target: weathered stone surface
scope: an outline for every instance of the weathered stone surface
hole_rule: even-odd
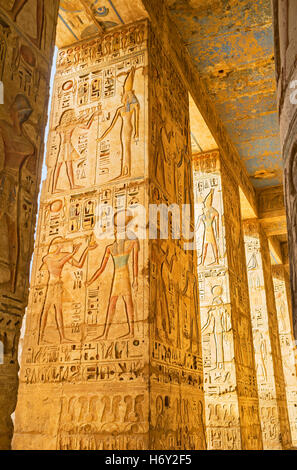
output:
[[[147,22],[139,22],[106,35],[74,45],[59,52],[50,127],[47,157],[48,176],[43,186],[20,380],[13,448],[61,449],[200,449],[205,447],[203,385],[195,252],[184,250],[184,240],[149,240],[145,221],[139,212],[141,204],[147,209],[149,203],[188,204],[193,208],[192,173],[190,146],[188,94],[156,34]],[[121,215],[129,229],[125,235],[120,229]],[[111,229],[114,220],[116,228],[115,235]]]
[[[243,222],[249,288],[255,358],[256,366],[259,402],[263,444],[264,449],[285,449],[291,447],[291,436],[288,416],[285,384],[282,361],[278,325],[270,260],[268,241],[259,221],[256,219]]]
[[[172,57],[174,65],[179,72],[198,109],[201,113],[214,138],[217,143],[220,150],[222,159],[228,164],[231,163],[230,168],[234,178],[238,183],[256,214],[257,216],[257,209],[256,192],[250,180],[245,166],[241,160],[237,151],[226,130],[210,97],[210,95],[201,76],[197,70],[176,26],[169,13],[169,9],[165,0],[142,0],[152,22],[159,32],[160,36],[163,40],[164,46]]]
[[[290,278],[292,297],[293,330],[295,339],[297,339],[297,232],[296,211],[297,196],[296,177],[297,173],[296,164],[296,152],[297,144],[296,140],[297,128],[296,90],[297,78],[296,55],[297,50],[296,31],[296,24],[291,19],[296,17],[297,11],[297,3],[289,0],[273,0],[274,16],[275,49],[276,63],[276,74],[278,90],[278,100],[281,141],[284,169],[285,204],[286,204],[288,228],[288,242],[290,265]]]
[[[275,298],[277,312],[278,326],[282,360],[286,389],[286,393],[292,441],[292,446],[297,447],[297,409],[296,405],[297,399],[296,357],[296,346],[293,337],[290,295],[289,277],[284,265],[273,265],[272,270]]]
[[[206,426],[209,449],[261,449],[262,445],[252,335],[243,235],[241,225],[240,200],[238,187],[220,158],[219,151],[193,156],[196,230],[197,241],[199,286],[202,334],[203,363],[205,387]]]
[[[0,449],[9,449],[13,428],[11,419],[16,403],[18,380],[18,362],[17,357],[20,328],[27,303],[30,262],[33,246],[37,201],[43,153],[43,139],[47,116],[47,103],[49,92],[50,69],[55,37],[58,1],[30,0],[14,1],[0,0],[0,79],[3,83],[4,91],[4,104],[0,105],[0,241],[0,343],[4,351],[4,364],[0,363]]]

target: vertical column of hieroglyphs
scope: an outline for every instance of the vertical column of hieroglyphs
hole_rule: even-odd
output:
[[[197,267],[195,246],[187,250],[185,244],[190,237],[186,226],[184,231],[178,229],[182,208],[184,204],[184,226],[188,221],[190,231],[194,234],[193,189],[190,141],[188,93],[173,65],[168,54],[153,31],[150,36],[149,66],[150,154],[149,170],[150,178],[150,204],[162,205],[173,210],[169,214],[169,239],[164,232],[165,228],[160,225],[161,220],[156,222],[158,235],[165,239],[150,240],[150,313],[152,319],[150,349],[150,391],[151,433],[150,449],[203,449],[206,445],[203,425],[204,417],[203,385],[201,351]],[[154,219],[150,216],[150,225],[154,226]]]
[[[297,396],[296,359],[295,360],[296,346],[293,340],[291,309],[290,294],[289,277],[284,265],[273,265],[272,270],[275,298],[277,314],[281,352],[284,376],[286,387],[286,393],[292,441],[294,448],[297,444],[297,408],[296,406]]]
[[[288,420],[286,396],[279,337],[278,323],[275,302],[268,242],[259,221],[254,219],[244,221],[244,234],[249,287],[255,357],[257,370],[257,377],[261,424],[264,449],[277,449],[286,448],[291,445],[290,425]]]
[[[205,388],[206,423],[209,449],[261,449],[262,446],[256,384],[247,278],[245,271],[245,260],[243,236],[241,226],[240,200],[238,188],[223,164],[218,151],[193,156],[195,204],[195,227],[197,240],[198,260],[199,290],[201,313],[203,363]]]
[[[12,424],[10,416],[15,409],[18,380],[18,364],[17,357],[20,327],[27,302],[30,260],[33,248],[33,244],[38,192],[43,152],[43,138],[47,115],[47,103],[49,92],[50,69],[54,46],[58,1],[30,0],[14,1],[0,0],[0,77],[1,83],[0,128],[0,349],[5,354],[0,354],[0,449],[9,448],[12,435]]]
[[[147,378],[148,349],[146,276],[147,256],[147,241],[117,230],[114,238],[112,223],[117,228],[119,220],[125,218],[125,224],[133,222],[134,211],[140,205],[146,205],[145,179],[146,174],[147,104],[147,24],[142,22],[59,51],[58,56],[47,155],[48,176],[43,188],[33,268],[31,290],[21,372],[19,398],[16,414],[15,448],[84,449],[139,449],[147,447],[148,419],[148,393]]]

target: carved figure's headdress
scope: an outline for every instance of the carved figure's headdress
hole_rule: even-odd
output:
[[[206,197],[204,201],[204,206],[208,209],[212,206],[213,200],[214,191],[212,188],[209,193]]]
[[[127,93],[133,91],[134,80],[135,74],[136,71],[135,66],[132,66],[130,71],[127,76],[125,81],[124,86],[123,88],[125,93]]]

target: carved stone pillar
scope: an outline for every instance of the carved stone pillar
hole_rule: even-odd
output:
[[[47,2],[43,0],[32,0],[14,1],[0,0],[0,78],[1,82],[0,93],[0,152],[1,158],[0,169],[0,349],[4,353],[0,355],[0,449],[9,449],[13,431],[11,416],[16,404],[18,381],[18,345],[21,325],[27,302],[30,263],[33,246],[38,194],[43,156],[43,140],[47,117],[47,107],[51,64],[55,40],[58,0]],[[3,90],[4,105],[2,101]]]
[[[286,393],[292,441],[292,446],[297,447],[297,409],[296,405],[297,399],[296,357],[296,346],[293,339],[292,328],[291,306],[289,277],[286,268],[282,265],[274,265],[272,268],[273,281],[277,313],[282,361],[286,388]]]
[[[273,0],[274,14],[275,49],[276,65],[276,73],[278,92],[278,104],[279,112],[281,144],[284,167],[284,178],[285,200],[287,216],[290,271],[290,278],[292,302],[293,330],[295,340],[297,340],[297,183],[297,95],[297,67],[296,63],[297,45],[295,20],[297,13],[297,2],[286,0]]]
[[[196,231],[198,255],[198,267],[202,338],[205,390],[206,426],[209,449],[261,449],[262,445],[252,335],[243,235],[241,225],[241,218],[239,189],[221,159],[218,151],[193,156]]]
[[[48,176],[43,188],[34,259],[27,327],[24,343],[14,441],[14,449],[200,449],[205,447],[203,385],[195,251],[185,251],[183,239],[150,239],[145,219],[141,218],[141,209],[148,209],[149,203],[180,206],[193,203],[188,94],[161,43],[146,21],[127,26],[112,33],[79,43],[59,52],[47,156]],[[161,226],[155,221],[156,232],[162,232]]]
[[[244,221],[244,234],[247,266],[254,345],[256,365],[262,434],[264,449],[285,449],[291,446],[290,426],[288,418],[285,386],[280,346],[278,325],[271,268],[269,247],[267,238],[258,219]]]

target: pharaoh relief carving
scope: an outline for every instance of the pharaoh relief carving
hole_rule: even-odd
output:
[[[140,242],[131,227],[126,234],[120,231],[136,224],[136,211],[139,204],[144,202],[144,182],[144,166],[143,162],[146,79],[144,74],[145,58],[145,43],[135,36],[144,28],[144,24],[129,30],[130,38],[118,56],[106,56],[103,64],[92,56],[93,62],[82,72],[59,64],[55,87],[57,92],[52,112],[47,156],[48,176],[44,186],[34,260],[27,342],[25,340],[23,381],[31,384],[40,383],[45,373],[47,384],[74,381],[105,383],[118,380],[139,380],[144,364],[144,320],[146,316],[143,297],[144,242]],[[56,377],[55,371],[58,364],[62,374]],[[71,50],[62,51],[66,57],[71,56]],[[91,47],[94,53],[101,41]],[[118,218],[125,222],[119,228]],[[133,36],[135,40],[134,47],[130,47]],[[79,60],[82,67],[84,57]]]
[[[152,389],[157,390],[160,383],[172,402],[188,389],[194,397],[189,402],[195,411],[195,418],[172,425],[174,443],[181,449],[188,445],[192,448],[206,447],[202,425],[204,412],[199,309],[194,254],[183,251],[181,240],[172,240],[172,221],[170,221],[170,240],[144,240],[138,234],[139,226],[146,232],[146,221],[141,220],[138,211],[158,194],[164,201],[176,200],[181,204],[186,196],[185,186],[191,174],[187,107],[181,112],[178,108],[178,98],[164,86],[173,77],[177,82],[183,101],[187,103],[187,93],[166,56],[157,59],[147,48],[147,28],[143,22],[116,32],[60,51],[55,84],[56,93],[51,116],[47,158],[48,174],[43,190],[32,277],[32,287],[24,348],[18,411],[22,409],[23,394],[28,386],[33,387],[32,400],[40,386],[43,394],[51,394],[57,384],[71,385],[72,391],[56,398],[53,408],[63,419],[52,425],[58,438],[52,446],[65,449],[90,448],[147,448],[149,431],[149,408],[155,404],[149,402],[149,362],[152,370]],[[149,102],[154,103],[157,95],[164,108],[168,132],[178,138],[179,148],[171,138],[164,149],[171,168],[171,178],[163,188],[153,171],[155,140],[151,146],[147,139]],[[147,65],[150,60],[155,68],[161,59],[166,65],[160,85],[153,83]],[[181,177],[180,190],[177,195],[174,188],[174,175]],[[168,432],[157,425],[155,446],[159,446],[160,433]],[[156,288],[157,296],[150,298],[150,281]],[[15,441],[17,447],[25,437],[17,431]],[[189,442],[180,439],[179,433],[186,435],[190,428]],[[37,446],[41,446],[42,433],[35,433]],[[171,405],[168,415],[172,418],[177,409]],[[183,159],[177,157],[180,148],[184,148]],[[20,427],[25,418],[19,413]]]
[[[68,189],[76,189],[97,184],[101,184],[137,176],[142,176],[144,170],[141,164],[143,158],[139,141],[139,120],[141,107],[144,111],[144,82],[141,78],[144,72],[144,53],[139,52],[136,56],[135,52],[130,61],[118,61],[112,66],[100,65],[100,60],[94,60],[91,69],[85,74],[64,78],[68,70],[59,72],[56,87],[59,98],[58,102],[53,113],[53,129],[51,134],[48,164],[51,174],[51,179],[49,183],[49,191],[55,193]],[[85,157],[91,153],[97,156],[91,161]],[[135,156],[133,166],[131,159],[132,152]],[[135,88],[135,80],[139,84]],[[141,50],[140,44],[136,48]]]
[[[232,345],[233,344],[229,302],[226,255],[225,251],[224,222],[224,210],[221,195],[221,181],[219,171],[219,153],[212,153],[207,163],[209,167],[208,171],[203,172],[203,166],[206,159],[202,155],[201,160],[194,160],[194,178],[196,213],[196,225],[198,260],[199,292],[201,307],[201,323],[205,357],[204,361],[210,373],[217,376],[215,383],[221,382],[223,387],[230,381],[232,372],[229,365],[233,358]]]
[[[280,353],[279,339],[277,334],[278,328],[271,273],[268,244],[259,222],[255,221],[244,221],[245,245],[252,320],[253,336],[259,397],[261,423],[264,448],[286,448],[290,443],[289,423],[286,408],[285,386]],[[278,436],[282,432],[282,441]]]
[[[155,449],[174,448],[198,448],[205,447],[205,433],[201,426],[205,411],[203,405],[200,319],[196,265],[196,252],[184,250],[184,238],[175,237],[176,228],[174,216],[168,215],[168,239],[150,240],[150,295],[152,323],[151,330],[151,410],[152,444]],[[149,124],[151,137],[149,142],[151,159],[148,163],[150,170],[150,203],[169,206],[174,203],[180,206],[187,203],[193,206],[192,173],[189,133],[189,109],[187,92],[173,65],[165,54],[160,54],[162,46],[152,31],[149,42],[150,60],[149,76],[152,84],[149,88],[149,98],[150,115],[154,117]],[[193,214],[189,211],[188,217],[192,231],[194,226]],[[160,237],[162,230],[160,223],[156,220],[156,230]],[[185,405],[185,418],[179,417],[179,410]],[[188,397],[184,401],[181,397]]]
[[[238,259],[243,256],[243,241],[240,224],[240,205],[238,189],[231,178],[226,178],[227,172],[220,158],[219,151],[193,156],[195,207],[195,224],[198,258],[199,293],[200,301],[206,410],[206,428],[209,448],[217,449],[230,448],[261,448],[261,441],[257,399],[257,393],[255,389],[255,374],[251,336],[251,327],[248,306],[248,289],[246,277],[241,275]],[[243,405],[244,395],[253,397],[252,401],[255,411],[254,432],[248,421],[248,410],[251,403]],[[231,405],[232,412],[232,429],[223,425],[223,419],[219,416],[225,416]],[[234,273],[238,273],[239,281]]]
[[[296,439],[297,424],[296,419],[296,409],[295,405],[296,399],[296,354],[295,345],[293,340],[290,297],[289,282],[288,275],[284,266],[280,265],[274,265],[272,268],[273,281],[279,331],[283,370],[286,387],[286,393],[288,409],[288,414],[289,418],[293,445],[295,445]]]

